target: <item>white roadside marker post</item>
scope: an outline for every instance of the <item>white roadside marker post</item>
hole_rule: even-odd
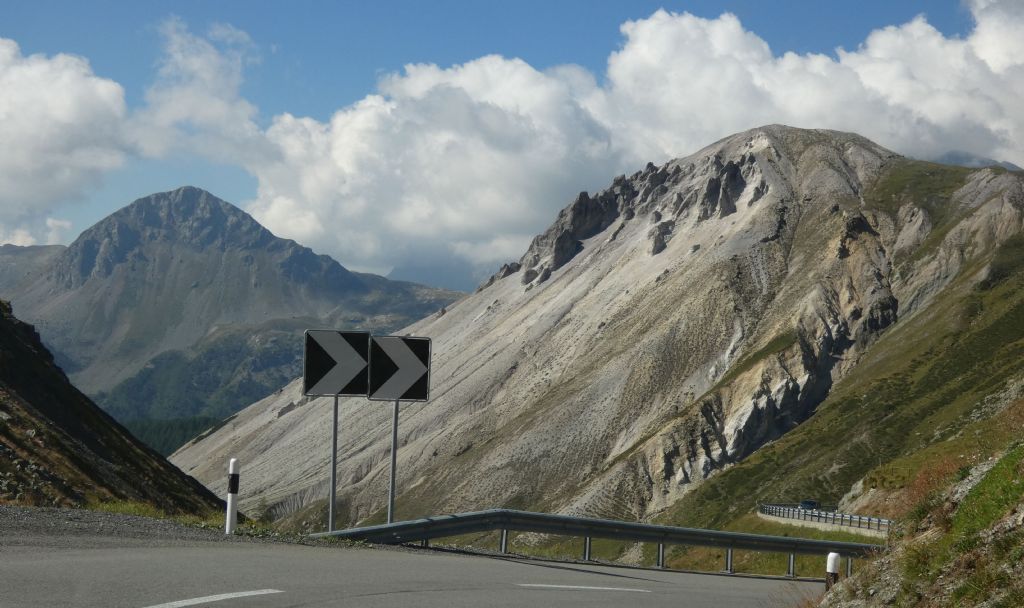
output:
[[[239,487],[239,470],[240,466],[237,459],[231,458],[229,462],[228,488],[226,514],[225,534],[230,535],[234,533],[237,525],[237,508],[236,499]]]
[[[826,591],[830,590],[839,580],[840,555],[834,552],[830,552],[827,557],[826,572],[826,578],[825,583],[826,587]]]

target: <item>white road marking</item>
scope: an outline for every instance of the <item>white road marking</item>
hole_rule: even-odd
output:
[[[200,604],[238,598],[278,593],[283,593],[283,591],[274,589],[259,590],[238,592],[221,594],[182,600],[145,607],[146,608],[180,608]]]
[[[587,586],[560,585],[548,584],[519,584],[518,586],[524,587],[577,590],[611,591],[628,592],[636,592],[649,593],[650,590],[630,588],[605,587]]]

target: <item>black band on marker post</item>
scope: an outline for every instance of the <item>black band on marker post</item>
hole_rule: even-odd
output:
[[[237,494],[239,490],[239,474],[229,474],[228,479],[228,493],[233,494]]]

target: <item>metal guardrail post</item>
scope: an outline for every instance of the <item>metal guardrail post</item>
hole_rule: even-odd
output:
[[[501,529],[500,546],[500,551],[503,555],[508,553],[508,529]]]
[[[665,547],[664,543],[659,543],[657,551],[657,568],[665,568]]]
[[[587,536],[584,540],[584,548],[583,561],[591,561],[591,537]]]
[[[792,578],[796,576],[795,569],[795,556],[794,552],[789,554],[787,576]]]
[[[730,546],[726,551],[726,563],[725,572],[730,574],[734,574],[733,557],[733,550]]]

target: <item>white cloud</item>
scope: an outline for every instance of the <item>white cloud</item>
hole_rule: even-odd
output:
[[[1024,25],[1024,3],[1012,0],[970,0],[970,8],[976,19],[976,26],[968,41],[974,53],[988,64],[993,71],[1003,74],[1012,69],[1020,69],[1024,62],[1024,37],[1021,33]]]
[[[76,198],[96,183],[104,173],[120,166],[125,157],[122,129],[126,114],[123,91],[117,83],[96,76],[85,58],[62,54],[50,57],[40,55],[23,56],[15,41],[0,38],[0,187],[0,223],[25,220],[47,211],[60,201]],[[26,240],[16,231],[2,236],[6,241]]]
[[[13,225],[6,225],[0,222],[0,244],[12,244],[22,246],[44,244],[48,245],[64,243],[73,225],[70,221],[50,217],[46,217],[41,220],[33,219]]]
[[[427,255],[435,257],[472,255],[475,261],[492,262],[518,257],[523,246],[582,183],[600,183],[615,167],[608,131],[581,107],[577,90],[595,87],[590,76],[576,67],[540,72],[522,61],[490,56],[445,70],[431,65],[408,65],[403,74],[387,76],[380,84],[381,93],[337,112],[328,123],[285,115],[276,117],[266,136],[281,152],[279,160],[250,168],[260,179],[258,199],[249,207],[256,217],[276,231],[332,253],[349,265],[381,271]]]
[[[611,54],[601,79],[576,65],[539,70],[520,60],[491,55],[448,68],[418,63],[381,79],[377,91],[322,121],[285,113],[260,126],[257,108],[240,93],[246,67],[259,60],[254,43],[245,33],[226,25],[213,26],[204,36],[195,35],[178,19],[167,20],[162,29],[166,53],[145,104],[126,119],[119,86],[91,75],[84,61],[61,56],[51,59],[0,55],[0,71],[13,62],[68,63],[81,82],[96,85],[114,104],[85,103],[85,107],[113,107],[106,128],[69,130],[80,134],[57,149],[109,149],[112,161],[119,161],[125,132],[140,155],[193,154],[242,166],[258,179],[258,192],[247,208],[271,229],[331,255],[354,268],[386,272],[391,266],[421,267],[424,261],[467,260],[492,264],[519,256],[533,235],[543,230],[578,190],[607,186],[614,174],[689,153],[730,133],[768,123],[857,131],[899,152],[927,158],[955,148],[1024,165],[1024,5],[1017,1],[973,0],[969,6],[977,24],[965,37],[946,37],[922,18],[873,31],[858,48],[827,54],[797,54],[773,48],[729,13],[712,20],[664,11],[622,25],[622,47]],[[15,175],[9,157],[0,156],[0,179]],[[45,191],[46,183],[32,193],[36,202],[64,196]],[[68,152],[49,165],[55,169],[78,157]],[[43,166],[45,155],[28,154],[24,163]],[[113,162],[79,172],[94,178]]]
[[[1020,101],[1024,75],[1006,67],[1009,55],[1000,51],[1021,43],[1004,28],[991,33],[990,21],[1007,22],[1005,15],[991,8],[976,12],[979,27],[966,39],[946,38],[921,16],[906,24],[874,31],[856,51],[839,50],[836,58],[818,54],[773,54],[763,40],[743,29],[737,18],[730,14],[711,20],[659,11],[647,19],[622,25],[627,44],[609,59],[609,86],[591,106],[604,122],[614,125],[634,157],[666,158],[684,154],[732,132],[772,122],[805,127],[822,127],[856,131],[903,153],[929,157],[956,148],[1020,160],[1024,155],[1017,136],[1024,124]],[[987,55],[983,57],[974,50],[981,31],[985,31]],[[1001,74],[992,70],[995,63],[1005,69]]]
[[[37,244],[37,241],[28,229],[22,227],[8,228],[0,223],[0,245],[7,244],[11,244],[19,246],[28,246]]]
[[[46,238],[46,244],[50,245],[63,243],[67,234],[73,226],[70,221],[47,217],[45,223],[47,231]]]
[[[191,154],[243,164],[255,155],[266,153],[265,139],[255,121],[258,108],[240,96],[244,67],[258,62],[256,48],[248,34],[229,25],[217,24],[210,27],[206,37],[193,35],[181,19],[173,17],[162,22],[160,32],[163,43],[163,54],[155,83],[145,91],[146,105],[133,115],[129,129],[133,143],[143,156],[162,157],[171,154]]]

